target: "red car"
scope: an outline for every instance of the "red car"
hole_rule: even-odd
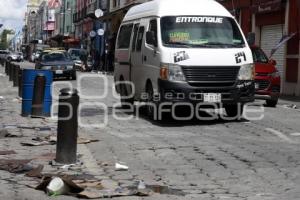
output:
[[[256,76],[255,77],[255,88],[256,90],[255,99],[259,99],[266,100],[266,105],[272,107],[276,107],[280,93],[280,84],[281,80],[280,75],[276,67],[276,61],[268,58],[262,50],[262,49],[256,46],[252,46],[251,48],[255,65]]]

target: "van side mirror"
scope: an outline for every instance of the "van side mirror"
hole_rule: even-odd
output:
[[[274,66],[278,63],[273,59],[270,59],[268,63]]]
[[[156,34],[152,31],[147,31],[146,34],[146,43],[154,46],[157,47],[157,41],[155,35]]]
[[[247,41],[249,45],[249,46],[253,46],[255,43],[255,33],[251,32],[249,32],[247,36]]]

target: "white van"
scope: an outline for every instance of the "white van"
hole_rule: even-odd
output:
[[[149,102],[148,113],[152,118],[155,114],[152,105],[159,105],[163,102],[169,102],[174,103],[179,102],[219,104],[225,108],[228,116],[240,116],[244,103],[254,101],[254,70],[252,54],[247,42],[238,24],[234,18],[224,7],[214,0],[155,0],[132,7],[125,16],[119,30],[116,43],[115,58],[115,70],[114,77],[117,91],[121,96],[122,105],[129,105],[136,101],[144,101]]]

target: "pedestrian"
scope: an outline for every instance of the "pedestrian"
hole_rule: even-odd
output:
[[[82,62],[81,70],[84,71],[86,71],[87,67],[87,63],[88,57],[87,52],[84,50],[80,52],[80,59]]]

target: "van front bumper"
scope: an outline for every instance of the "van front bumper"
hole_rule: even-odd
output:
[[[195,87],[190,85],[186,82],[176,82],[165,80],[158,79],[159,98],[161,102],[191,102],[193,103],[204,102],[204,93],[214,93],[221,94],[221,102],[219,103],[225,104],[229,104],[244,103],[253,102],[255,98],[254,99],[255,91],[255,86],[254,81],[237,81],[233,86],[227,87]]]

